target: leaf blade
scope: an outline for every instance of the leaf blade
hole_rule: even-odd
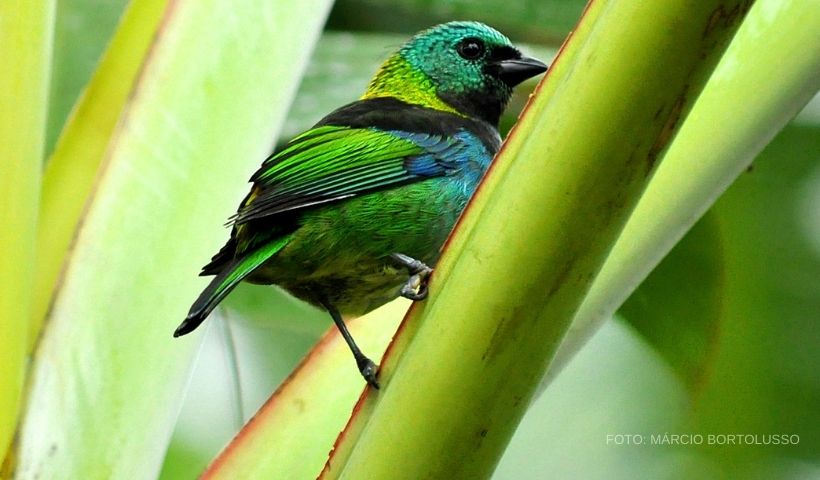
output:
[[[720,325],[723,313],[725,288],[725,262],[722,239],[717,216],[708,212],[672,250],[619,309],[618,318],[629,325],[663,357],[687,387],[690,394],[695,397],[702,389],[715,356],[719,341]]]
[[[225,182],[262,161],[279,126],[307,59],[305,48],[315,43],[330,2],[326,1],[275,3],[259,0],[231,1],[176,0],[164,13],[161,32],[153,45],[108,149],[107,160],[85,213],[48,324],[36,354],[27,414],[20,432],[20,475],[95,478],[155,476],[160,469],[199,335],[175,341],[170,335],[204,281],[195,277],[199,266],[218,245],[222,222],[247,186],[242,181]]]
[[[49,84],[55,2],[45,1],[33,6],[18,2],[3,2],[0,6],[0,52],[8,66],[0,71],[0,142],[0,157],[3,163],[3,172],[0,176],[0,190],[4,198],[0,205],[0,222],[4,229],[0,236],[0,248],[5,254],[0,263],[0,283],[2,290],[0,297],[0,362],[3,372],[0,376],[0,458],[5,458],[17,423],[24,376],[28,324],[31,308],[30,290],[33,277],[34,249],[40,181],[40,169],[44,149],[48,88]]]
[[[33,349],[52,301],[56,286],[88,200],[93,194],[94,185],[103,165],[109,142],[136,82],[146,54],[160,22],[167,0],[143,0],[132,4],[125,12],[122,22],[87,87],[79,99],[67,122],[43,174],[43,183],[36,243],[38,257],[34,275],[34,303],[30,328],[30,349]]]

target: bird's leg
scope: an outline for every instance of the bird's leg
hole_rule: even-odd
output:
[[[363,354],[355,342],[339,312],[330,302],[323,298],[319,301],[330,315],[351,351],[357,364],[359,371],[368,384],[372,386],[376,389],[379,389],[379,385],[376,380],[377,366],[373,361]]]
[[[400,293],[401,296],[415,301],[425,299],[428,293],[427,286],[427,280],[433,269],[422,262],[406,255],[398,253],[394,253],[389,256],[395,263],[407,269],[410,275],[408,279],[401,288]]]

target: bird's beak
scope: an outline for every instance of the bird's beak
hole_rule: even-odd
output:
[[[542,62],[536,59],[522,56],[521,58],[503,60],[495,63],[494,65],[497,69],[499,78],[509,86],[513,87],[530,78],[546,71],[549,67]]]

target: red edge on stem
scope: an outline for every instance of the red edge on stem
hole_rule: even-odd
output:
[[[345,426],[338,436],[333,445],[328,453],[328,458],[322,471],[317,480],[324,478],[327,473],[329,473],[330,463],[338,447],[344,440],[349,432],[349,428],[362,410],[364,403],[373,389],[367,385],[362,392],[351,413]],[[413,302],[398,327],[387,347],[382,357],[381,365],[392,350],[395,340],[403,330],[407,320],[413,313],[417,306],[417,302]]]
[[[318,342],[299,363],[259,410],[254,415],[211,463],[199,478],[204,479],[210,479],[223,468],[227,466],[228,459],[233,457],[233,451],[245,443],[252,440],[258,426],[266,424],[265,419],[276,413],[276,407],[280,398],[295,385],[294,380],[300,376],[302,372],[308,370],[314,359],[321,356],[331,343],[339,338],[338,333],[335,328],[331,328],[322,336]]]

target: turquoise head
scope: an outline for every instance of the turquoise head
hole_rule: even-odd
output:
[[[476,22],[451,22],[433,27],[414,36],[383,64],[364,97],[393,96],[405,101],[484,120],[495,126],[511,95],[513,87],[526,79],[545,71],[548,67],[540,61],[523,56],[507,37],[489,26]]]

